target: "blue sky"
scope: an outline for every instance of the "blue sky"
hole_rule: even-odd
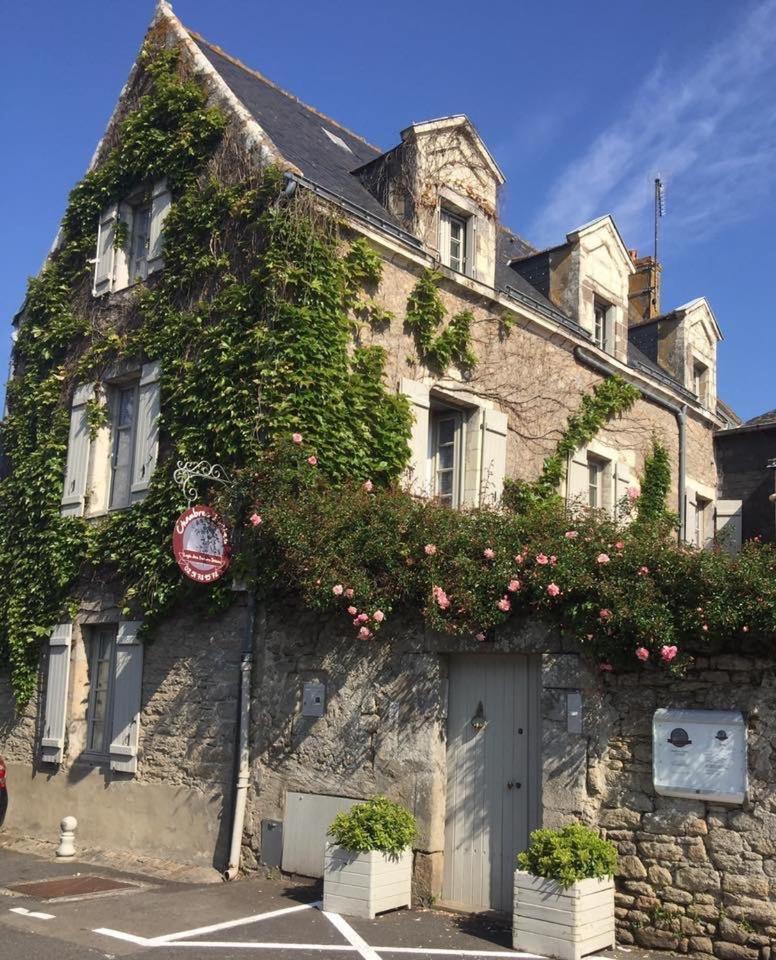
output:
[[[628,246],[650,252],[652,179],[659,171],[666,181],[667,215],[663,221],[664,309],[707,295],[725,335],[719,354],[719,391],[745,419],[776,406],[776,330],[771,282],[775,272],[776,114],[776,0],[643,0],[539,3],[528,0],[399,0],[374,6],[355,0],[300,0],[292,6],[245,0],[175,0],[173,7],[185,24],[377,145],[389,148],[407,123],[462,111],[472,118],[507,176],[502,215],[506,223],[538,246],[562,241],[566,232],[602,213],[613,212]],[[10,321],[21,302],[27,277],[38,270],[54,237],[69,189],[83,175],[154,12],[152,0],[69,0],[5,5],[3,55],[0,59],[0,109],[4,132],[0,163],[3,229],[0,233],[0,370],[6,370]]]

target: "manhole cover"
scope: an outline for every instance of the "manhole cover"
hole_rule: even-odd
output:
[[[40,899],[50,899],[79,896],[116,891],[134,888],[138,885],[93,875],[83,875],[9,885],[7,889],[20,894]]]

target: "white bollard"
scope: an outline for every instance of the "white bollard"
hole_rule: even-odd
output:
[[[69,816],[61,820],[60,829],[60,843],[55,854],[57,858],[64,859],[70,859],[74,858],[76,853],[74,844],[75,834],[78,825],[75,817]]]

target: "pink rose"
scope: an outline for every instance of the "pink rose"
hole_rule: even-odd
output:
[[[362,626],[358,631],[358,635],[360,639],[365,640],[369,639],[372,635],[372,631],[366,626]]]
[[[558,585],[554,583],[550,583],[547,587],[546,591],[549,596],[553,597],[557,597],[561,592],[561,591]]]
[[[292,436],[292,441],[297,445],[301,444],[303,439],[301,434],[299,433],[293,433]]]
[[[611,618],[612,614],[611,610],[605,608],[601,608],[599,612],[599,618],[603,620],[607,620],[607,619]]]
[[[661,657],[663,661],[670,662],[675,659],[678,653],[678,648],[674,645],[664,645],[661,649]]]
[[[357,618],[356,618],[359,622],[364,623],[365,623],[369,620],[369,616],[365,613],[361,612],[363,613],[358,614]]]
[[[646,566],[641,566],[638,571],[638,575],[643,576],[645,576],[649,574],[649,568]]]
[[[621,550],[624,549],[624,542],[621,540],[616,542],[614,546],[617,550]]]
[[[743,633],[745,633],[749,631],[749,627],[746,625],[745,625],[741,628]]]
[[[648,650],[642,646],[636,649],[635,654],[637,658],[643,662],[646,662],[649,658],[650,654]]]
[[[497,602],[497,606],[501,611],[506,612],[511,611],[511,603],[509,599],[505,596]]]
[[[425,545],[424,550],[427,556],[434,556],[437,552],[437,547],[433,544],[430,543]]]
[[[605,553],[600,553],[596,559],[599,564],[605,564],[610,562],[610,557]]]
[[[557,564],[557,556],[553,555],[551,555],[549,559],[551,565],[553,565]]]
[[[627,495],[628,499],[632,501],[637,499],[640,495],[640,491],[638,487],[632,486],[627,488]]]
[[[332,589],[332,593],[336,596],[340,596],[343,594],[344,590],[343,586],[340,584],[335,584]]]
[[[516,579],[512,579],[509,583],[507,589],[508,591],[513,593],[518,591],[521,589],[521,585],[520,581]]]
[[[494,559],[495,553],[492,548],[488,547],[483,551],[483,555],[485,559],[490,560]]]
[[[259,514],[254,512],[249,519],[250,523],[255,527],[259,526],[263,522],[262,518]]]
[[[702,631],[704,632],[708,632],[709,628],[707,623],[706,625],[705,622],[702,626]]]
[[[358,611],[356,607],[354,606],[349,606],[347,609],[348,614],[354,617],[357,615]]]
[[[479,642],[481,643],[486,641],[486,634],[482,632],[480,632],[476,634],[475,639]]]
[[[599,670],[602,672],[613,672],[613,665],[607,662],[603,662],[598,665]]]
[[[543,553],[539,553],[535,559],[537,564],[542,565],[547,565],[549,562],[549,558]]]
[[[522,565],[524,561],[524,556],[521,554],[517,554],[514,558],[516,564],[518,565]]]
[[[354,592],[353,588],[346,588],[344,592],[345,597],[349,598],[347,599],[352,599],[354,596]]]
[[[312,455],[307,458],[308,465],[315,466],[318,464],[317,456]]]
[[[569,539],[573,539],[577,537],[578,537],[578,532],[575,530],[572,530],[568,531],[564,534],[565,538]]]
[[[384,622],[385,616],[384,612],[378,609],[373,614],[373,620],[378,623]]]
[[[450,606],[450,601],[444,590],[438,586],[432,586],[432,594],[441,610],[447,610]]]
[[[363,490],[368,493],[371,493],[373,489],[373,484],[371,480],[367,479],[363,485]]]

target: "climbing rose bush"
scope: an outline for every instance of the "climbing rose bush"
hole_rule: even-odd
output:
[[[287,587],[313,608],[335,614],[357,642],[377,642],[399,611],[418,611],[431,629],[471,637],[473,645],[494,639],[494,629],[520,618],[542,616],[578,642],[602,670],[653,667],[681,672],[691,657],[701,652],[770,646],[776,636],[776,547],[753,542],[746,544],[738,555],[679,546],[671,536],[642,524],[620,525],[603,515],[584,512],[572,517],[558,502],[535,505],[525,513],[493,509],[458,511],[413,497],[399,488],[366,484],[364,477],[336,485],[327,481],[316,452],[290,438],[262,461],[256,470],[239,476],[236,491],[221,507],[243,531],[241,555],[234,560],[267,587]],[[255,527],[249,516],[259,510],[263,522]]]

